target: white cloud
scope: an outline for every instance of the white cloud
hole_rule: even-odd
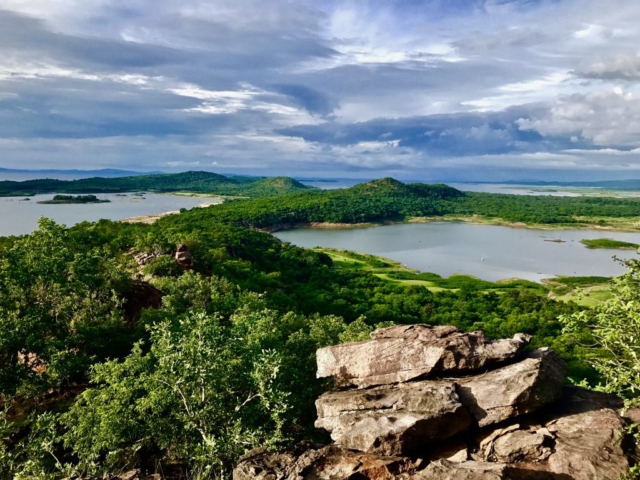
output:
[[[521,130],[535,131],[547,137],[576,135],[597,145],[625,145],[629,146],[640,145],[640,97],[630,92],[625,92],[618,88],[613,89],[594,91],[584,95],[574,95],[561,97],[557,99],[543,116],[530,119],[521,119],[517,122]]]

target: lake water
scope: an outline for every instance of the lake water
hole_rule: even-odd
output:
[[[613,255],[623,258],[640,258],[634,251],[622,250],[590,249],[578,242],[582,239],[611,238],[640,244],[640,233],[613,232],[593,230],[557,230],[553,231],[447,222],[436,222],[423,224],[403,224],[366,228],[342,229],[304,228],[278,232],[274,234],[280,239],[307,248],[319,246],[346,249],[390,258],[420,271],[433,272],[445,277],[458,273],[467,274],[491,281],[514,277],[536,281],[558,275],[581,276],[614,276],[624,273],[625,268],[612,259]],[[563,243],[549,242],[562,239]]]
[[[122,196],[111,194],[97,194],[97,198],[110,200],[111,203],[89,204],[71,204],[43,205],[36,202],[51,199],[53,194],[31,196],[29,201],[25,201],[23,197],[0,197],[0,236],[28,234],[37,228],[37,221],[42,216],[51,218],[60,223],[70,226],[83,221],[96,221],[100,219],[120,220],[131,217],[178,210],[183,207],[189,209],[205,203],[221,201],[215,198],[203,198],[145,193],[142,197],[129,194]]]

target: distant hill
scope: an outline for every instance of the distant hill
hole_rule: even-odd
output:
[[[250,177],[235,177],[231,178],[210,172],[198,171],[192,171],[174,174],[140,175],[114,178],[96,177],[73,180],[62,180],[46,179],[19,181],[0,181],[0,196],[31,196],[36,194],[53,193],[114,193],[146,191],[159,193],[184,192],[234,196],[263,197],[308,190],[312,188],[288,177],[272,177],[268,178]]]
[[[34,177],[46,178],[44,176],[65,177],[73,176],[78,177],[116,177],[142,175],[159,174],[164,173],[159,171],[145,172],[115,169],[79,170],[81,169],[40,169],[36,170],[24,169],[16,169],[0,168],[0,174],[6,174],[10,175],[25,174]]]

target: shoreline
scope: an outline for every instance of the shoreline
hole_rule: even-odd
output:
[[[307,222],[280,224],[269,227],[254,229],[267,233],[272,233],[299,228],[325,228],[330,229],[367,228],[383,226],[416,223],[455,222],[473,225],[481,225],[500,226],[512,228],[523,228],[535,230],[554,231],[579,230],[590,230],[606,232],[640,233],[640,220],[637,228],[606,225],[600,225],[589,223],[561,224],[542,224],[519,222],[512,222],[496,218],[489,218],[473,215],[475,216],[445,216],[413,217],[403,220],[387,220],[379,222],[370,222],[350,224],[346,223],[314,222]]]
[[[120,220],[120,222],[127,223],[140,223],[148,225],[154,224],[155,222],[164,217],[172,215],[180,214],[180,210],[174,210],[176,211],[171,211],[159,213],[155,213],[130,217]],[[205,202],[192,208],[205,208],[211,206],[220,204],[224,202],[224,198],[220,197],[207,197],[210,198],[217,198],[221,200],[216,202]]]

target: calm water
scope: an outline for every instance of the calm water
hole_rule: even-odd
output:
[[[102,219],[120,220],[131,217],[178,210],[182,208],[192,208],[202,204],[220,200],[213,198],[206,198],[188,197],[145,193],[142,198],[131,194],[120,196],[109,194],[101,194],[95,195],[101,199],[108,199],[112,203],[90,204],[78,204],[44,205],[36,202],[51,199],[53,194],[32,196],[30,201],[24,201],[24,197],[0,197],[0,236],[28,234],[37,228],[37,221],[42,216],[52,218],[58,222],[70,226],[83,221],[95,221]]]
[[[434,272],[444,277],[457,273],[469,274],[491,281],[514,277],[536,281],[558,275],[583,276],[614,276],[624,272],[625,268],[611,259],[613,255],[623,258],[640,258],[634,251],[595,249],[588,249],[578,242],[582,239],[611,238],[640,244],[640,233],[613,232],[590,230],[572,230],[552,231],[446,222],[436,222],[425,224],[402,224],[368,228],[346,229],[320,229],[306,228],[277,232],[276,237],[304,248],[317,246],[347,249],[386,257],[400,262],[420,271]],[[555,243],[547,240],[561,239],[564,243]]]

